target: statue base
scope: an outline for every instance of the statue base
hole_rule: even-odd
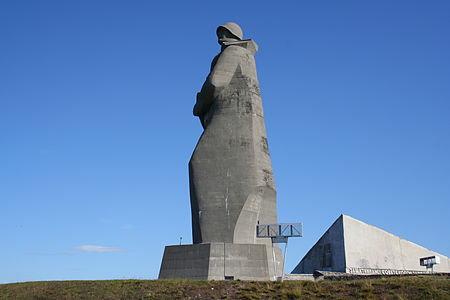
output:
[[[206,280],[275,280],[275,268],[273,261],[272,248],[264,244],[244,244],[222,243],[206,243],[202,244],[166,246],[164,253],[159,275],[159,279],[183,279]],[[281,275],[281,270],[282,266],[279,259],[277,259],[277,276]],[[277,246],[275,250],[277,258],[280,258],[281,252]]]

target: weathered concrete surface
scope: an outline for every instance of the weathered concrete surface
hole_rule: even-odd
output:
[[[283,281],[315,281],[316,279],[313,274],[284,274],[283,277]]]
[[[228,34],[222,27],[218,27],[218,37],[223,51],[213,59],[211,70],[197,98],[197,102],[194,108],[194,114],[200,118],[204,131],[195,149],[189,164],[191,208],[192,207],[193,243],[201,243],[225,242],[230,243],[270,243],[269,239],[256,241],[256,225],[258,221],[263,224],[277,223],[276,204],[276,193],[267,139],[262,105],[254,57],[257,47],[253,40],[238,40],[243,35],[227,24],[237,34]]]
[[[208,279],[210,244],[197,244],[195,245],[190,245],[168,246],[165,247],[164,253],[159,275],[159,279],[173,279],[177,278],[186,279],[203,280]]]
[[[450,272],[450,261],[448,257],[430,250],[394,235],[374,226],[370,225],[346,215],[341,215],[305,256],[291,273],[312,273],[317,270],[340,272],[345,272],[355,274],[403,274],[409,272],[423,272],[427,269],[419,264],[419,258],[423,257],[437,255],[441,258],[441,263],[434,266],[434,272]]]
[[[344,235],[343,215],[337,219],[312,248],[308,252],[305,256],[292,272],[295,274],[312,274],[315,270],[319,270],[341,272],[345,272],[346,263],[345,262]]]
[[[346,254],[346,264],[347,272],[354,273],[358,273],[358,268],[386,269],[424,271],[427,269],[419,264],[419,258],[434,255],[440,256],[441,260],[441,264],[435,266],[433,271],[440,272],[450,272],[450,261],[448,257],[425,248],[421,246],[387,232],[381,229],[348,216],[343,216],[344,222],[344,235]]]
[[[201,244],[174,246],[168,246],[165,248],[162,265],[160,270],[159,279],[172,279],[176,278],[185,279],[208,280],[240,279],[241,280],[269,280],[273,279],[272,264],[269,264],[268,256],[272,253],[268,253],[268,249],[265,245],[253,244],[211,243],[210,243],[205,244]]]

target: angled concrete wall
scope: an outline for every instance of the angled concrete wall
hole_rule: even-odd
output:
[[[294,274],[301,274],[312,273],[316,270],[353,273],[358,274],[369,274],[374,273],[391,274],[402,273],[408,271],[424,272],[427,269],[419,264],[419,258],[434,255],[440,257],[441,263],[434,266],[434,272],[450,272],[450,259],[443,255],[430,250],[371,225],[365,223],[349,216],[341,215],[318,241],[309,251],[292,272]]]
[[[165,248],[162,262],[159,275],[159,279],[171,279],[175,278],[182,279],[207,280],[208,278],[209,263],[210,265],[209,257],[211,245],[209,244],[197,244],[193,245],[165,246]]]
[[[344,243],[343,220],[341,215],[324,234],[319,240],[309,251],[292,272],[294,274],[311,274],[315,270],[319,270],[341,272],[345,272],[345,258]]]
[[[358,220],[349,216],[343,216],[346,267],[348,272],[353,273],[357,273],[359,269],[363,268],[374,269],[389,269],[419,271],[424,271],[427,269],[419,264],[419,258],[423,257],[436,255],[441,258],[441,264],[435,266],[433,271],[442,272],[450,272],[450,262],[449,258],[443,255],[425,248],[421,246],[392,234],[381,229]]]

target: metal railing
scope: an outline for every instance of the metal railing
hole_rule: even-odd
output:
[[[277,224],[258,224],[256,228],[256,238],[271,238],[272,246],[272,253],[274,269],[274,276],[276,280],[277,272],[276,261],[275,256],[274,243],[285,243],[285,246],[283,256],[283,264],[281,276],[281,280],[283,279],[288,240],[289,237],[303,237],[303,223],[281,223]]]

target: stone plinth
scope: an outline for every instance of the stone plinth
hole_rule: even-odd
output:
[[[221,243],[205,243],[201,244],[170,246],[166,246],[159,275],[159,279],[180,279],[213,280],[236,279],[245,280],[273,280],[273,262],[271,248],[261,244],[243,244]],[[277,266],[279,271],[282,266]]]

